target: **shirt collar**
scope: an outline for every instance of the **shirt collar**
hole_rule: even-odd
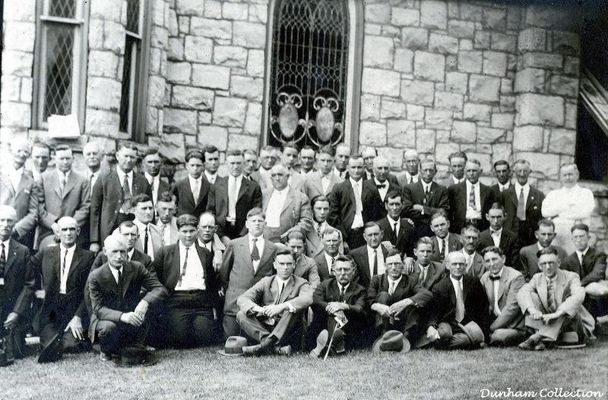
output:
[[[451,275],[449,275],[450,279],[451,280],[453,284],[458,284],[462,283],[464,278],[462,276],[460,280],[458,280],[454,279]]]
[[[59,179],[61,179],[65,176],[66,180],[69,177],[71,170],[68,170],[68,171],[64,173],[64,172],[59,171],[59,169],[56,169]]]
[[[273,193],[276,193],[281,195],[285,195],[288,191],[290,187],[288,184],[286,187],[281,190],[275,189],[273,189]]]
[[[6,240],[1,242],[0,243],[3,243],[5,247],[5,249],[8,248],[10,240],[10,236],[9,239]]]
[[[580,251],[576,250],[577,255],[582,256],[580,257],[584,257],[588,251],[590,247],[588,245],[587,248],[582,251]]]
[[[491,228],[490,227],[490,232],[492,235],[497,234],[501,234],[503,229],[503,228],[498,229],[500,230],[494,230]]]
[[[528,190],[530,186],[528,181],[524,186],[523,184],[523,186],[518,183],[520,182],[515,182],[514,187],[515,185],[516,192],[520,193],[521,189]]]
[[[479,181],[478,181],[474,184],[472,183],[468,180],[466,180],[467,187],[475,188],[479,186]]]
[[[382,250],[381,246],[379,246],[375,249],[374,249],[368,245],[366,245],[367,249],[369,254],[373,254],[374,250],[377,250],[378,252],[378,253],[382,254]]]
[[[336,279],[336,282],[338,286],[339,289],[344,291],[344,292],[349,288],[350,284],[350,282],[346,285],[341,285]]]
[[[387,218],[388,220],[391,224],[391,226],[395,223],[400,223],[400,218],[394,219],[387,214]]]
[[[375,175],[373,179],[376,185],[387,185],[388,187],[388,182],[386,180],[383,182],[379,182],[377,178],[376,179]]]
[[[205,170],[204,172],[205,176],[207,176],[209,178],[213,178],[217,176],[217,172],[213,174],[212,174]]]
[[[358,181],[353,180],[352,177],[349,177],[349,179],[351,183],[352,186],[354,187],[359,184],[361,184],[363,180],[361,179]]]
[[[277,281],[277,283],[282,284],[284,286],[288,283],[291,278],[291,277],[287,279],[283,279],[281,278],[277,275],[275,275],[275,277]]]
[[[64,246],[64,245],[60,243],[60,249],[62,253],[66,250],[70,253],[74,252],[76,245],[75,244],[68,248]]]
[[[499,272],[500,273],[494,274],[490,273],[491,276],[495,276],[502,277],[502,276],[504,269],[504,265]]]
[[[117,166],[116,169],[117,174],[118,174],[123,180],[125,175],[130,179],[132,179],[133,173],[132,169],[131,171],[127,173],[123,171],[120,167]]]
[[[398,285],[402,278],[402,276],[401,276],[397,279],[395,279],[391,278],[387,273],[387,279],[389,283],[389,284],[393,282],[395,283],[395,286]]]
[[[160,178],[159,175],[155,176],[150,175],[148,172],[145,172],[144,174],[149,183],[151,181],[155,182]]]

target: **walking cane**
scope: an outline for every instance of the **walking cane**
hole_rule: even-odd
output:
[[[331,350],[331,348],[336,331],[338,329],[337,324],[334,327],[334,329],[330,338],[329,344],[328,344],[326,353],[323,360],[324,361],[327,359],[328,355]]]

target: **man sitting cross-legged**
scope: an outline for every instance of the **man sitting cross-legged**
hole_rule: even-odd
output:
[[[243,354],[248,355],[260,355],[274,351],[278,353],[287,355],[291,353],[292,346],[298,349],[301,342],[302,333],[303,313],[312,303],[313,290],[309,283],[304,279],[294,275],[295,261],[293,254],[288,250],[281,250],[276,253],[274,264],[277,274],[262,279],[238,298],[237,303],[239,309],[236,318],[243,331],[258,344],[243,347]]]

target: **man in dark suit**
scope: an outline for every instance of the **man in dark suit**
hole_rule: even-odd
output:
[[[416,279],[425,288],[431,290],[435,284],[439,282],[444,276],[446,271],[444,266],[441,262],[432,261],[432,254],[433,242],[431,238],[427,237],[423,237],[418,240],[414,252],[416,259],[413,271],[408,274],[409,279]]]
[[[542,219],[542,203],[545,197],[543,193],[529,184],[528,177],[531,171],[530,162],[521,159],[514,162],[513,169],[516,179],[515,184],[510,187],[501,193],[501,202],[504,206],[506,212],[504,227],[509,230],[517,234],[520,242],[524,246],[530,245],[536,242],[535,233],[538,226],[538,222]]]
[[[219,230],[218,234],[226,244],[228,240],[237,238],[245,234],[246,212],[253,208],[262,206],[262,193],[260,187],[255,181],[244,179],[242,175],[243,155],[240,150],[230,150],[226,156],[226,162],[230,172],[228,177],[222,177],[218,178],[209,193],[209,197],[207,210],[215,213],[216,222],[218,225]]]
[[[505,213],[504,207],[500,203],[495,202],[485,215],[491,226],[480,234],[479,239],[478,252],[487,247],[492,246],[500,247],[506,258],[506,265],[516,268],[518,264],[518,256],[521,246],[517,236],[514,232],[510,231],[504,227]]]
[[[219,177],[218,173],[219,165],[220,165],[219,158],[220,154],[219,150],[216,146],[211,144],[208,144],[203,147],[203,151],[204,159],[203,157],[204,167],[204,177],[211,185],[215,184],[218,177]]]
[[[203,175],[205,158],[203,153],[199,150],[192,150],[187,153],[185,158],[186,162],[185,166],[188,172],[188,176],[180,181],[176,182],[172,192],[176,196],[177,206],[177,216],[184,214],[195,215],[200,215],[207,209],[208,199],[211,185]]]
[[[375,317],[376,338],[389,330],[397,330],[403,333],[407,339],[414,343],[418,341],[419,337],[425,334],[426,323],[421,324],[423,316],[420,311],[432,300],[431,292],[422,286],[419,280],[403,274],[403,264],[400,253],[396,250],[391,250],[386,256],[386,272],[381,275],[377,275],[372,278],[368,291],[368,300]]]
[[[420,159],[418,154],[415,149],[407,149],[404,154],[405,170],[401,173],[397,174],[397,179],[400,189],[407,185],[412,185],[420,181],[420,176],[419,169],[420,163]]]
[[[466,262],[464,255],[460,252],[452,252],[447,255],[445,262],[450,273],[433,287],[433,310],[427,330],[427,338],[433,342],[435,347],[452,349],[477,347],[480,343],[473,342],[468,333],[467,325],[472,322],[483,332],[484,340],[489,338],[489,327],[488,300],[484,289],[478,279],[465,274]]]
[[[176,243],[178,239],[178,235],[176,223],[176,200],[174,195],[169,191],[165,191],[160,193],[157,199],[155,206],[157,216],[156,227],[161,237],[163,246],[164,246]]]
[[[155,209],[151,198],[146,194],[140,194],[133,197],[132,202],[133,206],[132,209],[134,216],[133,222],[136,224],[140,233],[139,240],[135,242],[135,248],[147,255],[153,260],[154,260],[156,254],[163,245],[163,239],[159,230],[153,223],[155,213]]]
[[[363,180],[369,180],[373,179],[375,175],[374,172],[374,168],[375,160],[378,155],[377,149],[374,147],[367,147],[362,153],[365,168],[363,176]]]
[[[401,218],[403,207],[402,196],[400,192],[396,191],[391,191],[385,196],[384,205],[388,215],[377,222],[383,232],[384,239],[388,240],[393,246],[399,250],[402,255],[412,256],[415,242],[414,222],[409,218]]]
[[[608,285],[599,281],[606,281],[606,255],[589,246],[589,227],[585,224],[576,224],[571,229],[572,238],[575,246],[575,252],[567,256],[562,262],[561,269],[577,273],[580,278],[581,284],[585,289],[586,294],[592,296],[603,297],[608,296]]]
[[[458,234],[450,232],[450,223],[445,212],[443,211],[439,211],[431,216],[430,224],[432,232],[436,235],[432,237],[433,243],[433,253],[432,258],[434,261],[443,262],[445,255],[451,252],[459,250],[463,248],[462,238]]]
[[[390,171],[390,165],[388,159],[382,156],[377,156],[374,161],[374,169],[375,173],[373,178],[363,182],[362,192],[363,218],[364,222],[371,221],[378,221],[385,217],[387,212],[385,206],[385,201],[386,197],[389,192],[396,192],[400,191],[399,185],[392,183],[388,180],[388,175]]]
[[[311,199],[311,205],[313,217],[312,220],[313,229],[309,230],[305,235],[306,252],[309,257],[315,257],[320,254],[323,250],[322,236],[324,231],[330,228],[335,229],[327,222],[330,206],[329,200],[324,195],[319,195]]]
[[[212,265],[213,254],[204,247],[199,247],[197,241],[197,230],[198,220],[194,216],[183,214],[177,220],[179,235],[178,243],[163,247],[154,261],[152,266],[159,280],[167,290],[169,294],[162,312],[166,328],[166,344],[179,347],[207,345],[217,342],[214,315],[214,308],[218,306],[220,284]]]
[[[351,150],[350,146],[346,143],[340,143],[336,146],[335,153],[335,160],[334,171],[335,175],[339,177],[341,181],[349,179],[349,162],[351,155]],[[361,172],[361,176],[363,176],[363,169]]]
[[[466,224],[473,224],[481,231],[486,229],[489,225],[485,217],[488,210],[495,200],[494,192],[487,186],[479,182],[479,178],[482,172],[481,165],[479,161],[475,159],[471,159],[467,161],[465,169],[466,178],[465,182],[448,187],[448,194],[450,205],[449,213],[452,232],[460,232]]]
[[[366,340],[361,336],[368,322],[367,307],[367,292],[365,288],[353,281],[356,271],[353,260],[349,257],[341,255],[336,258],[334,269],[335,276],[322,282],[315,290],[313,297],[313,307],[314,317],[313,322],[309,329],[309,339],[317,338],[317,348],[310,354],[317,357],[324,355],[328,341],[332,334],[335,338],[331,348],[337,353],[364,345]]]
[[[450,207],[447,188],[438,184],[433,181],[436,173],[436,165],[433,160],[427,159],[420,162],[420,179],[415,183],[403,186],[403,202],[404,206],[403,215],[413,220],[415,225],[415,239],[425,236],[432,236],[432,232],[430,229],[430,216],[440,210],[448,212]]]
[[[237,298],[264,277],[273,275],[273,262],[276,251],[276,245],[269,241],[264,239],[263,234],[266,221],[262,209],[256,207],[248,212],[246,224],[248,231],[247,235],[229,242],[224,255],[220,274],[225,294],[223,325],[225,336],[239,335],[240,327],[236,324],[237,304]]]
[[[553,247],[555,248],[559,259],[563,260],[567,257],[567,253],[560,247],[551,245],[556,235],[554,223],[548,219],[541,219],[538,224],[537,230],[535,233],[537,240],[537,242],[528,246],[522,247],[519,252],[519,266],[518,268],[522,273],[528,282],[536,273],[540,272],[538,265],[538,260],[537,253],[544,248]]]
[[[31,303],[24,288],[35,285],[35,278],[33,274],[29,273],[26,268],[30,254],[28,248],[11,238],[17,219],[17,214],[14,208],[4,205],[0,205],[0,337],[6,339],[6,354],[9,361],[15,358],[22,358],[25,344],[25,328]]]
[[[144,176],[133,171],[134,166],[137,159],[137,148],[131,144],[122,144],[116,154],[118,163],[116,168],[99,177],[94,185],[91,200],[90,225],[91,225],[90,238],[91,243],[90,250],[96,252],[100,251],[100,245],[112,232],[116,227],[119,214],[131,214],[132,199],[139,194],[151,195],[149,183]]]
[[[43,289],[44,297],[38,317],[40,329],[40,342],[44,346],[51,342],[56,333],[61,335],[62,351],[86,351],[89,347],[86,342],[86,334],[82,326],[88,326],[88,315],[84,299],[85,284],[95,256],[92,252],[79,248],[76,244],[80,229],[76,220],[68,215],[57,220],[57,231],[60,241],[59,245],[42,247],[38,253],[31,258],[28,268],[35,278],[42,277],[41,287],[37,285],[28,288],[28,299],[33,299],[36,289]]]
[[[490,187],[495,192],[495,198],[500,199],[500,194],[511,187],[511,177],[512,175],[510,167],[506,160],[499,160],[494,163],[493,167],[494,173],[496,177],[498,182]]]
[[[348,160],[349,177],[339,184],[335,185],[329,196],[330,204],[330,213],[328,219],[329,223],[341,231],[345,241],[352,250],[364,244],[362,235],[365,222],[363,216],[364,212],[362,199],[363,187],[363,181],[362,176],[364,168],[364,163],[363,158],[359,155],[354,155]]]
[[[150,185],[151,196],[154,206],[156,207],[159,195],[160,194],[171,189],[169,183],[168,183],[161,179],[160,173],[162,160],[158,149],[150,148],[145,152],[142,164],[144,175]]]
[[[259,186],[260,180],[260,175],[258,169],[258,154],[253,150],[249,149],[245,149],[243,152],[243,177],[248,180],[255,181]]]
[[[89,335],[93,343],[99,341],[101,352],[101,359],[105,361],[111,360],[113,356],[118,355],[124,347],[131,346],[142,347],[146,336],[146,325],[148,308],[164,300],[167,295],[167,291],[154,275],[147,270],[142,264],[126,260],[127,250],[120,236],[112,235],[106,238],[104,242],[104,251],[108,259],[107,263],[89,274],[88,283],[92,311]],[[146,290],[145,296],[141,297],[142,288]]]
[[[151,270],[150,266],[152,261],[148,255],[135,248],[135,245],[139,238],[139,231],[137,225],[130,219],[121,222],[113,234],[117,234],[121,236],[127,250],[127,261],[135,261],[140,263],[150,270]],[[94,270],[102,266],[107,262],[107,257],[103,251],[98,253],[90,269]]]
[[[357,267],[357,276],[355,281],[366,288],[370,286],[371,277],[382,274],[386,271],[385,266],[385,260],[388,250],[385,246],[381,244],[383,237],[383,233],[378,224],[374,222],[368,222],[365,226],[363,235],[366,245],[351,250],[349,254],[353,259]]]
[[[322,232],[322,252],[318,254],[314,257],[314,261],[316,262],[321,282],[325,281],[333,276],[332,267],[335,261],[340,254],[340,249],[343,243],[341,232],[334,228],[330,227]]]
[[[305,279],[294,275],[295,261],[290,250],[285,249],[277,252],[274,258],[275,275],[263,278],[237,298],[238,308],[237,321],[245,333],[258,344],[243,347],[243,354],[248,355],[259,355],[274,351],[279,354],[290,355],[292,347],[299,349],[303,332],[303,315],[306,310],[313,302],[313,289]]]

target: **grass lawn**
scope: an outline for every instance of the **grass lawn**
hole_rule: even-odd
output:
[[[186,350],[166,350],[158,352],[159,364],[145,368],[116,368],[112,363],[102,362],[94,354],[66,355],[63,360],[54,364],[37,364],[34,357],[17,361],[15,365],[0,369],[0,400],[33,399],[276,399],[481,399],[481,389],[539,391],[543,388],[583,389],[604,392],[604,398],[608,398],[608,338],[602,337],[593,346],[576,350],[553,350],[542,352],[526,352],[515,348],[507,349],[488,348],[469,352],[462,351],[444,352],[429,350],[419,350],[404,354],[376,354],[369,352],[355,352],[343,357],[330,359],[325,362],[298,354],[290,357],[270,356],[259,358],[223,357],[215,353],[217,348]]]

